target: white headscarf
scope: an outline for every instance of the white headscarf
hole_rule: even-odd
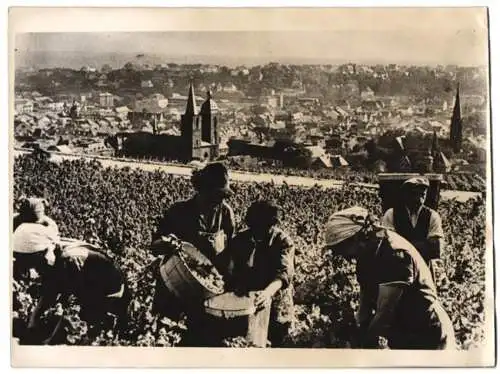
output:
[[[357,234],[363,227],[369,214],[369,212],[364,208],[357,206],[339,211],[330,216],[326,224],[325,231],[326,246],[333,246]]]
[[[15,231],[13,241],[15,253],[31,254],[47,250],[45,257],[50,265],[55,264],[55,256],[54,251],[60,239],[57,230],[52,225],[46,226],[35,223],[22,223]]]

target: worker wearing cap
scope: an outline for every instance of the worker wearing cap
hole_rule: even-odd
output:
[[[429,268],[414,246],[395,232],[379,226],[363,207],[353,207],[335,213],[329,218],[325,229],[326,249],[337,255],[356,260],[356,273],[360,288],[360,305],[357,314],[357,320],[361,334],[361,346],[365,348],[378,348],[378,337],[386,337],[390,349],[455,349],[456,345],[452,322],[438,300],[437,293]]]
[[[294,273],[294,258],[295,248],[292,240],[279,226],[279,220],[280,210],[278,206],[268,201],[262,200],[251,204],[244,219],[249,229],[239,232],[230,243],[224,255],[227,259],[227,270],[223,271],[226,279],[226,289],[245,294],[251,291],[257,291],[255,305],[258,309],[268,304],[271,306],[268,339],[273,347],[278,347],[282,346],[292,324],[294,315],[293,308],[293,301],[292,280]]]
[[[424,205],[426,199],[429,186],[429,181],[423,177],[409,178],[402,184],[401,191],[403,204],[394,208],[389,209],[384,215],[381,223],[386,227],[395,231],[406,239],[416,247],[428,265],[432,259],[439,259],[443,246],[444,234],[440,215],[434,210]]]
[[[170,207],[160,221],[156,231],[153,235],[153,241],[151,248],[154,255],[161,256],[165,259],[169,257],[176,248],[167,237],[172,235],[185,242],[191,243],[210,260],[215,263],[217,258],[226,247],[228,242],[233,236],[235,228],[234,214],[232,208],[225,201],[232,193],[229,183],[228,169],[221,163],[211,163],[194,171],[191,180],[196,193],[193,197],[185,201],[177,202]],[[153,308],[153,312],[158,315],[176,318],[185,310],[187,300],[180,300],[167,289],[158,270]],[[191,336],[185,337],[183,343],[187,345],[195,345],[202,346],[211,343],[202,341],[203,336],[196,336],[196,328],[194,327],[186,333]],[[197,323],[201,319],[196,316],[193,320]]]
[[[129,297],[122,273],[109,258],[98,252],[96,248],[86,243],[75,241],[62,241],[54,227],[34,223],[23,223],[15,230],[13,240],[14,260],[20,274],[33,267],[42,278],[39,300],[30,317],[28,324],[28,334],[25,338],[29,341],[38,343],[35,332],[41,315],[49,308],[59,302],[64,305],[70,295],[75,295],[81,307],[80,317],[97,328],[110,328],[117,327],[121,329],[125,327]],[[52,334],[43,342],[49,344],[62,323],[62,317]]]
[[[153,236],[153,252],[157,254],[165,254],[165,248],[162,244],[161,237],[174,234],[177,238],[192,244],[212,261],[226,246],[229,238],[233,236],[235,226],[233,209],[224,200],[233,193],[229,185],[228,169],[221,163],[212,163],[199,170],[194,172],[191,180],[196,193],[194,197],[185,201],[177,202],[171,206],[160,221],[157,229]]]

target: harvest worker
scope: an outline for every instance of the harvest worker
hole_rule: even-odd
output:
[[[292,278],[294,274],[294,246],[288,235],[278,227],[280,210],[278,206],[268,201],[256,201],[248,208],[245,219],[248,229],[238,233],[231,242],[223,255],[227,262],[226,279],[226,289],[245,294],[251,291],[258,291],[255,301],[257,309],[266,305],[271,305],[268,339],[273,346],[282,346],[293,321],[293,307]]]
[[[154,255],[162,256],[164,260],[168,259],[176,248],[168,237],[173,235],[178,239],[192,244],[211,261],[215,263],[218,256],[227,246],[228,240],[232,238],[235,228],[234,214],[232,209],[225,201],[232,193],[229,183],[228,169],[221,163],[211,163],[200,169],[194,171],[191,180],[196,193],[193,197],[185,201],[177,202],[170,207],[160,221],[157,229],[153,236],[153,241],[151,248]],[[176,317],[188,307],[189,300],[178,300],[166,287],[158,270],[153,308],[153,312],[159,316]],[[201,346],[211,344],[203,341],[202,336],[196,336],[195,326],[187,333],[195,335],[184,338],[184,344]],[[191,320],[195,323],[202,320],[194,316]]]
[[[191,243],[207,257],[212,260],[223,251],[234,232],[235,226],[233,209],[224,200],[233,193],[229,185],[228,169],[221,163],[211,163],[200,170],[194,171],[191,180],[196,193],[193,197],[185,201],[177,202],[170,207],[160,221],[157,230],[153,235],[153,241],[152,250],[156,255],[169,255],[169,246],[163,244],[162,238],[172,234],[183,241]]]
[[[388,210],[384,215],[382,222],[384,226],[395,231],[409,241],[419,252],[427,264],[430,265],[431,260],[440,258],[441,251],[444,245],[444,234],[440,215],[432,209],[424,205],[427,195],[427,191],[429,187],[429,182],[425,177],[409,178],[403,183],[401,188],[402,200],[402,205]]]
[[[356,259],[357,277],[360,287],[360,305],[357,318],[362,338],[362,346],[366,348],[378,348],[377,340],[381,336],[387,338],[390,349],[426,349],[431,350],[455,348],[455,339],[452,322],[438,301],[436,289],[432,279],[430,271],[422,257],[408,241],[396,233],[376,225],[366,209],[359,207],[354,207],[332,214],[326,225],[325,236],[327,249],[347,259]]]
[[[75,295],[81,308],[80,317],[98,329],[116,327],[120,329],[125,328],[129,295],[124,280],[124,276],[108,257],[96,251],[95,247],[79,241],[61,241],[57,232],[53,227],[35,223],[23,223],[14,231],[14,257],[16,265],[26,268],[34,268],[41,277],[40,298],[29,319],[27,339],[37,342],[36,330],[39,325],[41,315],[48,309],[59,303],[64,307],[70,295]],[[44,345],[52,342],[61,326],[62,317],[50,336],[43,340]]]
[[[48,205],[47,199],[33,197],[27,198],[22,196],[19,200],[19,211],[14,215],[13,222],[13,230],[15,230],[20,224],[25,223],[38,223],[46,226],[50,226],[57,230],[57,224],[51,218],[46,215],[45,210]]]

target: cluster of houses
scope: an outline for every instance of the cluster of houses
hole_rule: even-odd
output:
[[[450,114],[445,100],[438,108],[434,104],[432,117],[426,116],[425,111],[430,105],[401,104],[398,98],[366,98],[357,102],[343,101],[333,105],[322,105],[317,98],[300,97],[287,107],[276,107],[260,104],[252,106],[243,115],[245,123],[239,126],[240,138],[260,143],[276,140],[290,140],[296,143],[301,143],[324,147],[336,139],[343,145],[344,150],[336,149],[340,152],[352,150],[356,143],[353,139],[363,140],[381,135],[389,130],[402,129],[419,132],[423,134],[437,132],[439,136],[445,137],[450,128],[447,123]],[[443,116],[441,121],[436,120],[437,112]]]
[[[447,139],[450,135],[450,120],[454,106],[453,99],[440,99],[416,101],[408,97],[376,97],[368,86],[357,100],[342,100],[333,105],[323,105],[318,98],[299,96],[284,106],[256,104],[248,108],[246,112],[239,112],[239,118],[234,116],[233,122],[240,122],[237,132],[230,137],[229,155],[238,156],[250,155],[262,158],[273,158],[264,155],[272,154],[276,143],[284,141],[303,146],[311,151],[314,165],[329,168],[347,164],[346,158],[360,151],[369,139],[376,139],[389,132],[406,134],[409,139],[428,139],[429,147],[431,138]],[[486,148],[481,140],[485,137],[484,130],[470,126],[464,129],[464,140],[475,149],[479,163],[486,160]],[[487,112],[486,99],[478,95],[463,95],[461,99],[467,113]],[[442,152],[438,152],[433,155],[442,172],[450,170],[452,164]]]
[[[357,81],[348,81],[337,88],[354,94],[350,99],[328,100],[308,94],[301,81],[286,89],[264,89],[259,97],[251,97],[241,91],[231,82],[206,84],[199,83],[196,87],[196,92],[211,91],[220,108],[219,155],[230,154],[229,144],[231,140],[239,140],[251,145],[272,147],[275,142],[287,141],[307,147],[323,167],[346,166],[345,156],[358,151],[366,141],[381,136],[387,132],[399,130],[424,137],[434,134],[441,138],[448,138],[450,129],[449,121],[453,107],[452,97],[418,101],[411,97],[399,96],[377,97],[371,87],[359,85]],[[117,133],[132,132],[149,132],[155,134],[177,136],[181,134],[180,123],[188,97],[174,92],[167,97],[154,91],[157,84],[154,73],[158,70],[150,66],[153,78],[141,81],[143,92],[130,101],[107,91],[111,87],[103,83],[102,90],[84,95],[61,97],[45,96],[36,91],[27,91],[18,94],[14,101],[14,136],[21,141],[32,141],[67,136],[73,139],[72,144],[77,144],[79,139],[93,139],[94,146],[85,148],[104,152],[104,139]],[[389,65],[383,68],[360,66],[350,64],[340,67],[344,75],[355,75],[360,72],[380,77],[402,71],[398,65]],[[471,113],[487,111],[486,98],[478,95],[462,95],[462,107]],[[252,76],[256,71],[241,67],[230,70],[231,77]],[[482,134],[471,131],[464,136],[473,144],[480,146]],[[105,76],[89,66],[84,72],[105,81]],[[216,73],[220,67],[207,65],[199,68],[208,73]],[[196,96],[194,100],[201,102],[205,98]],[[447,74],[439,70],[435,74]],[[170,77],[168,85],[173,88]],[[176,68],[168,65],[169,71]],[[261,74],[254,79],[263,79]],[[179,75],[183,68],[179,66]]]

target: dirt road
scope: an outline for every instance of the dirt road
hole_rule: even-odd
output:
[[[150,171],[160,170],[167,173],[180,176],[189,177],[192,172],[192,167],[185,165],[179,165],[154,162],[146,162],[131,160],[110,158],[91,155],[75,155],[69,154],[51,153],[51,160],[55,162],[59,162],[65,159],[77,159],[82,158],[98,160],[104,167],[120,167],[139,168],[143,170]],[[230,179],[239,182],[255,182],[281,184],[285,183],[289,185],[312,187],[316,185],[326,188],[341,188],[344,182],[340,180],[322,179],[303,177],[272,174],[255,173],[236,171],[230,171]],[[449,190],[441,191],[441,196],[445,199],[456,199],[460,201],[465,201],[469,199],[480,195],[480,193],[474,192]],[[374,184],[358,183],[359,186],[370,188],[377,189],[378,185]],[[28,151],[20,150],[15,149],[14,156],[30,153]]]

